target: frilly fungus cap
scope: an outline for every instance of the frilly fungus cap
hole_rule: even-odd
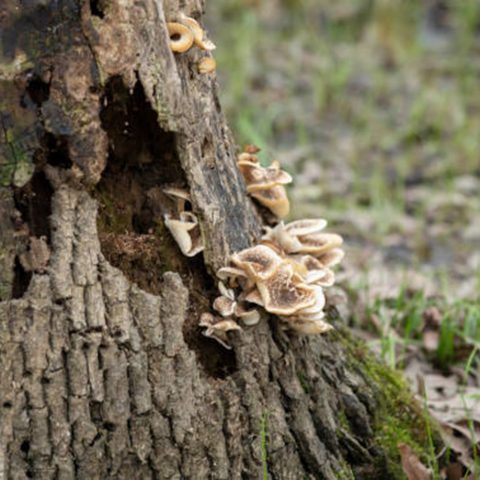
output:
[[[247,192],[262,205],[270,210],[273,214],[279,218],[283,218],[288,215],[290,206],[286,191],[284,185],[288,184],[292,182],[292,177],[286,172],[280,169],[280,165],[278,161],[273,161],[270,167],[262,167],[259,162],[258,158],[255,154],[260,150],[257,147],[250,145],[245,147],[245,151],[238,155],[237,165],[245,180],[247,187]]]
[[[325,296],[323,289],[334,284],[335,277],[331,268],[342,260],[344,253],[338,246],[343,242],[340,236],[322,231],[328,223],[322,219],[308,219],[292,222],[286,225],[282,223],[273,228],[267,228],[261,244],[243,250],[232,255],[228,266],[221,268],[217,273],[218,277],[227,282],[232,287],[228,290],[221,281],[218,288],[223,295],[215,300],[213,307],[223,317],[241,319],[245,325],[256,324],[260,318],[259,307],[277,316],[284,326],[298,333],[309,334],[323,333],[333,328],[324,319]],[[234,288],[242,290],[235,301]],[[246,304],[252,304],[253,308],[247,309]]]
[[[204,250],[204,246],[197,217],[193,212],[185,211],[186,202],[190,202],[190,195],[186,190],[175,187],[167,187],[162,191],[176,202],[176,210],[175,214],[164,214],[164,221],[165,225],[172,235],[184,255],[188,257],[192,257]]]

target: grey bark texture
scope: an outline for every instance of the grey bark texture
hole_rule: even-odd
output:
[[[383,385],[366,370],[366,363],[353,357],[354,348],[338,334],[306,339],[280,331],[274,318],[231,335],[232,352],[202,337],[197,325],[199,312],[207,310],[215,290],[212,273],[224,264],[230,253],[254,244],[261,229],[261,217],[247,196],[235,163],[235,147],[220,109],[214,75],[199,75],[195,64],[206,54],[195,48],[183,55],[171,54],[166,27],[181,11],[202,21],[202,1],[148,0],[37,0],[29,2],[5,0],[0,7],[0,89],[2,138],[0,144],[0,479],[85,479],[108,478],[139,479],[290,479],[385,478],[391,475],[389,454],[379,440],[377,411],[384,402]],[[204,258],[184,259],[161,224],[162,214],[169,209],[160,188],[173,184],[189,188],[206,245]],[[399,415],[416,416],[406,403]]]

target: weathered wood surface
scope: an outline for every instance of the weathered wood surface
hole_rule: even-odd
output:
[[[152,0],[30,1],[4,0],[0,8],[1,47],[0,86],[2,132],[0,156],[0,263],[0,457],[0,478],[250,479],[261,478],[265,468],[274,479],[337,478],[381,478],[389,473],[381,445],[377,444],[373,426],[381,388],[354,365],[336,336],[305,338],[288,335],[279,330],[274,319],[232,335],[233,353],[200,338],[196,324],[202,296],[208,296],[209,273],[222,266],[230,253],[252,244],[260,232],[260,221],[236,169],[234,145],[218,104],[215,77],[197,74],[196,63],[203,53],[195,49],[176,57],[169,51],[165,20],[174,20],[180,10],[200,20],[203,3]],[[206,243],[205,261],[177,258],[180,274],[151,269],[122,272],[107,260],[97,232],[97,211],[106,197],[125,209],[129,234],[138,244],[158,226],[163,207],[160,186],[174,183],[189,187]],[[172,240],[160,236],[159,247],[163,247]],[[110,239],[120,232],[111,227]]]

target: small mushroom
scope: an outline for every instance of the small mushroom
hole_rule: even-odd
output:
[[[223,282],[220,281],[218,284],[218,288],[222,296],[223,296],[233,301],[235,300],[235,294],[233,290],[226,287]]]
[[[191,203],[191,198],[188,191],[178,187],[173,186],[167,187],[162,189],[163,193],[167,195],[177,202],[177,210],[179,214],[185,210],[185,205],[187,202]]]
[[[318,257],[321,254],[338,247],[342,245],[343,241],[342,237],[340,235],[329,233],[318,233],[314,234],[303,235],[298,237],[298,238],[302,245],[301,253],[309,253],[313,254]]]
[[[283,218],[288,215],[290,208],[289,201],[285,189],[282,185],[277,185],[273,187],[265,190],[260,190],[250,193],[257,201],[270,210],[273,214],[279,218]]]
[[[237,160],[237,164],[241,162],[248,162],[255,166],[259,164],[259,162],[258,157],[254,154],[246,152],[243,152],[238,155]]]
[[[282,248],[285,252],[289,253],[293,253],[297,252],[301,249],[302,245],[296,237],[287,231],[283,221],[272,228],[266,227],[266,232],[262,239],[262,243],[271,242],[275,243]]]
[[[261,149],[255,145],[251,144],[248,144],[244,146],[244,152],[249,154],[253,154],[253,155],[261,151]]]
[[[204,57],[197,63],[198,71],[201,74],[206,74],[215,71],[216,67],[216,62],[214,58],[212,57]]]
[[[216,48],[215,44],[206,38],[204,30],[196,20],[181,13],[179,17],[181,23],[188,27],[192,33],[194,37],[194,43],[201,49],[210,51]]]
[[[223,317],[231,317],[234,313],[236,302],[224,296],[219,296],[214,300],[213,304],[213,308]]]
[[[246,326],[252,326],[256,324],[260,321],[260,314],[257,309],[253,309],[247,310],[241,303],[237,303],[235,307],[235,317],[240,318]]]
[[[318,259],[325,267],[330,267],[335,266],[340,263],[343,259],[345,255],[344,251],[338,248],[334,248],[319,256]]]
[[[265,280],[272,276],[282,262],[281,257],[271,249],[264,245],[257,245],[257,246],[245,249],[231,256],[231,260],[236,266],[246,272],[248,276],[249,276],[255,280]]]
[[[334,273],[331,269],[327,267],[318,259],[310,255],[305,255],[296,260],[303,265],[307,269],[307,273],[305,277],[306,284],[315,284],[324,287],[328,287],[334,284],[335,277]]]
[[[174,219],[171,215],[167,214],[164,215],[164,219],[165,225],[171,233],[183,254],[188,257],[192,257],[201,252],[204,248],[198,223],[195,215],[190,212],[182,212],[179,219]]]
[[[223,317],[228,317],[233,316],[236,305],[234,290],[226,288],[222,282],[219,282],[219,285],[218,285],[221,295],[214,300],[213,304],[213,308]]]
[[[188,50],[192,47],[194,40],[194,35],[190,28],[180,23],[174,22],[168,22],[167,27],[170,39],[170,47],[173,52],[178,53],[182,53]]]
[[[238,286],[241,281],[247,279],[247,275],[242,269],[228,266],[227,267],[223,267],[217,271],[217,277],[221,280],[227,282],[229,286],[234,287]]]
[[[268,312],[280,315],[291,315],[305,308],[312,306],[316,300],[315,292],[313,288],[303,283],[299,283],[294,273],[292,266],[288,264],[282,264],[277,270],[274,275],[264,281],[257,282],[257,286],[264,304],[264,307]]]
[[[290,234],[296,236],[306,235],[321,232],[327,225],[327,221],[323,219],[303,219],[288,223],[285,227],[285,230]]]
[[[255,287],[250,291],[248,293],[244,294],[243,299],[248,302],[250,303],[254,303],[255,304],[263,307],[264,306],[264,302],[258,290],[259,289]]]
[[[246,146],[244,151],[238,156],[237,165],[245,180],[247,187],[247,192],[260,203],[274,213],[277,217],[282,218],[289,214],[289,202],[284,185],[292,182],[292,177],[286,172],[281,169],[278,161],[272,162],[271,166],[266,168],[260,165],[255,153],[259,151],[257,147],[253,146]]]
[[[301,317],[297,317],[299,318],[288,319],[287,322],[288,327],[298,333],[306,335],[312,335],[321,334],[333,329],[332,325],[329,324],[321,320],[313,320]]]
[[[250,193],[260,190],[265,190],[276,186],[277,185],[285,185],[292,182],[292,176],[279,168],[278,162],[272,163],[272,166],[266,168],[262,167],[257,164],[250,161],[243,161],[236,162],[247,184],[247,192]]]
[[[325,296],[321,287],[317,285],[312,285],[315,296],[315,302],[312,306],[304,308],[296,314],[308,316],[312,315],[319,315],[319,314],[323,315],[323,310],[325,306],[326,301]]]
[[[228,343],[228,339],[227,332],[237,330],[241,330],[241,327],[233,320],[219,320],[213,315],[209,313],[203,313],[200,318],[199,326],[207,328],[202,333],[206,336],[214,339],[227,349],[231,349],[231,347]]]
[[[304,242],[302,242],[301,237],[307,236],[306,237],[318,234],[324,229],[327,223],[324,219],[305,219],[288,223],[286,226],[283,222],[281,222],[273,228],[267,227],[265,235],[262,238],[262,240],[269,240],[277,243],[288,253],[304,252]]]

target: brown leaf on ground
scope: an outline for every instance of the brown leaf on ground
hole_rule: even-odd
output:
[[[431,472],[421,462],[416,454],[412,451],[411,447],[403,443],[399,443],[397,446],[400,452],[401,458],[402,467],[404,472],[409,480],[431,480],[432,478]]]
[[[464,478],[463,467],[460,463],[456,462],[452,463],[442,472],[446,479],[449,480],[461,480]]]

